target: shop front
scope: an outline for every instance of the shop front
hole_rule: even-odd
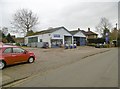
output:
[[[85,46],[86,44],[86,38],[84,37],[80,37],[80,46]]]
[[[72,36],[64,36],[64,44],[69,44],[67,45],[73,44],[72,41]]]
[[[53,48],[57,48],[61,47],[63,43],[63,39],[51,39],[51,47]]]
[[[73,37],[74,41],[73,43],[74,43],[78,46],[80,46],[80,37]]]

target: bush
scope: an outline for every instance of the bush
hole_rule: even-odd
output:
[[[20,43],[16,43],[16,46],[20,46]]]
[[[92,39],[87,39],[89,44],[95,43],[93,44],[102,43],[102,45],[105,41],[105,39],[103,38],[96,38]]]
[[[109,47],[107,43],[106,45],[105,43],[104,48],[108,48]]]
[[[97,45],[93,43],[92,44],[88,44],[88,46],[92,46],[95,47]]]

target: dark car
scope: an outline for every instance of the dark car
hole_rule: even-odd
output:
[[[49,43],[47,42],[43,42],[43,47],[41,48],[49,48]]]

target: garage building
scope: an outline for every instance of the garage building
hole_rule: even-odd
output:
[[[33,44],[39,43],[40,46],[40,43],[44,42],[48,42],[50,48],[51,47],[61,47],[59,46],[66,44],[64,43],[72,44],[72,34],[64,27],[58,27],[56,28],[50,28],[47,30],[42,31],[34,33],[36,34],[34,35],[25,37],[25,44],[29,44],[33,43],[31,44],[35,43]]]
[[[73,43],[76,43],[78,47],[79,46],[85,46],[86,44],[86,36],[81,32],[79,28],[77,29],[79,30],[70,31],[71,35],[72,33],[73,39]]]
[[[42,47],[42,43],[44,42],[48,42],[49,46],[50,47],[54,48],[62,46],[67,43],[68,45],[73,44],[76,42],[76,43],[78,46],[87,44],[85,43],[86,41],[86,36],[79,30],[72,31],[68,31],[65,27],[58,27],[56,28],[49,28],[49,29],[38,32],[37,31],[34,35],[25,37],[25,44],[28,44],[29,46],[36,47]]]

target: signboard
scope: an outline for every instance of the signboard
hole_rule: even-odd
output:
[[[55,39],[56,38],[60,38],[60,35],[58,34],[54,34]]]
[[[109,42],[109,34],[107,32],[106,35],[105,40],[108,45]]]
[[[109,37],[106,37],[105,39],[107,44],[109,41]]]

